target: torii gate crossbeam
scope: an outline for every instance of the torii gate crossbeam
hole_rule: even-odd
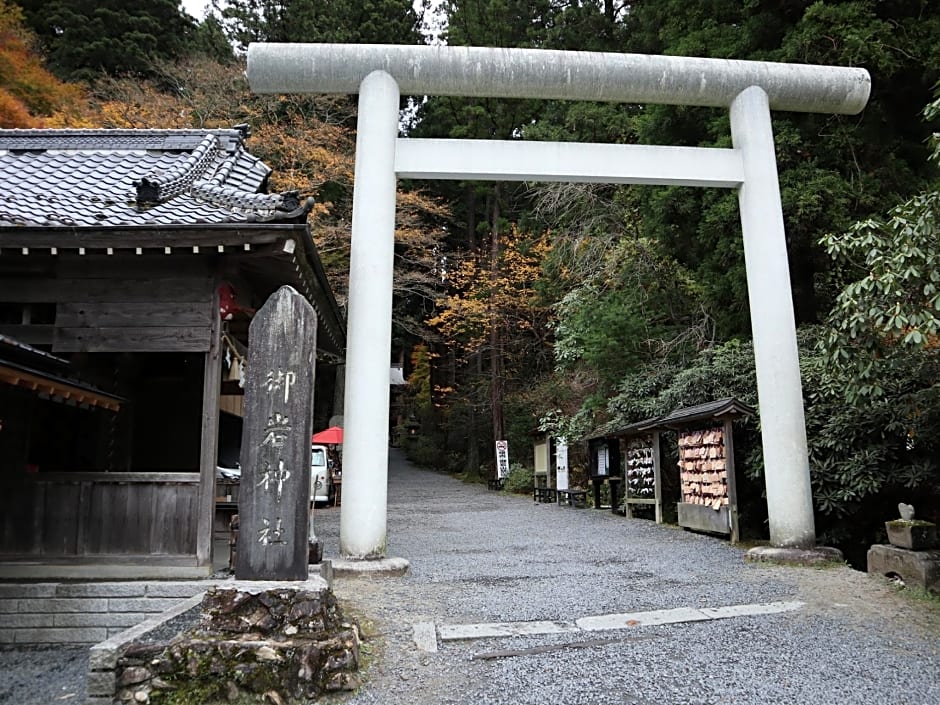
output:
[[[683,185],[737,188],[740,206],[759,398],[771,544],[777,547],[811,547],[816,544],[797,346],[770,109],[855,115],[866,106],[871,79],[864,69],[695,58],[476,47],[300,44],[252,44],[248,53],[248,78],[253,91],[261,93],[360,93],[350,267],[345,413],[344,490],[340,543],[342,555],[353,558],[381,558],[386,550],[388,368],[390,353],[395,194],[398,177],[455,179],[573,181]],[[586,100],[709,106],[730,108],[733,150],[648,146],[398,139],[398,110],[401,91],[415,95],[445,95]]]

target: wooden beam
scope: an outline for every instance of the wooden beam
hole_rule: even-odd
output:
[[[75,228],[27,227],[6,229],[0,233],[0,248],[43,250],[57,249],[61,251],[76,250],[136,250],[161,252],[165,247],[184,248],[190,255],[193,247],[243,246],[254,244],[272,243],[288,239],[294,233],[305,228],[305,224],[267,224],[180,226],[122,227],[96,229],[88,228]]]
[[[143,302],[155,304],[162,302],[187,301],[201,301],[208,294],[210,283],[208,277],[130,278],[126,275],[122,277],[79,278],[75,277],[56,278],[48,277],[0,277],[0,302],[11,303],[56,303],[62,301],[104,302]]]
[[[217,288],[213,287],[213,292],[208,304],[212,316],[209,331],[209,347],[205,355],[204,372],[200,465],[200,483],[197,504],[198,515],[196,537],[196,548],[197,566],[213,565],[213,544],[215,501],[215,477],[218,458],[218,441],[221,365],[221,327],[218,313],[219,309],[219,300]]]
[[[57,328],[52,350],[59,353],[66,352],[203,352],[210,348],[211,331],[209,326],[193,327],[167,327],[102,327],[98,328],[82,327]]]
[[[52,397],[60,397],[79,404],[86,404],[90,406],[103,408],[113,411],[118,411],[121,405],[121,401],[112,397],[62,381],[48,378],[38,374],[0,364],[0,381],[11,385],[25,388],[38,393],[44,393]]]
[[[0,326],[0,334],[13,338],[18,341],[30,345],[50,345],[53,343],[55,326],[51,324],[44,324],[40,325],[34,324],[26,325],[4,324]]]
[[[77,471],[79,472],[33,473],[22,476],[26,481],[34,482],[73,483],[71,482],[112,483],[117,482],[124,483],[163,484],[196,484],[200,482],[201,474],[194,472],[123,472]]]

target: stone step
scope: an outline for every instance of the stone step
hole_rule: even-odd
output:
[[[158,582],[33,583],[0,583],[0,644],[77,643],[96,643],[139,623],[149,616],[163,612],[186,599],[204,591],[213,583],[209,581],[168,581]]]

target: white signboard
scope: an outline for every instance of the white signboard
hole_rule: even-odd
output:
[[[569,489],[568,469],[568,447],[565,439],[560,438],[556,440],[556,489],[561,490],[565,490]]]
[[[495,446],[496,450],[497,472],[497,479],[503,479],[507,477],[509,473],[508,441],[504,440],[497,440]]]
[[[597,448],[596,452],[597,462],[597,476],[606,476],[609,472],[609,458],[607,445]]]

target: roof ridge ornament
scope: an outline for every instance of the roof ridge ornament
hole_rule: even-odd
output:
[[[276,194],[267,194],[244,191],[209,181],[195,182],[190,191],[193,197],[227,208],[250,211],[247,219],[251,222],[294,219],[308,214],[314,205],[314,199],[310,197],[301,202],[299,191],[294,190]],[[267,211],[266,215],[256,211]]]
[[[197,147],[190,153],[179,159],[166,171],[155,171],[132,183],[137,189],[137,202],[139,206],[155,205],[169,200],[187,191],[205,171],[208,165],[215,157],[220,147],[219,139],[213,134],[207,134]]]

